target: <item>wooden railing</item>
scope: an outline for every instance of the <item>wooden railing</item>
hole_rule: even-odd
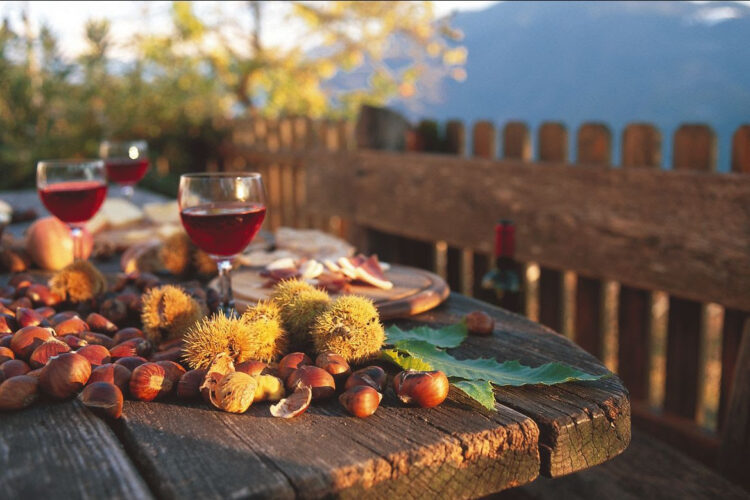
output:
[[[744,321],[750,308],[750,175],[750,126],[741,126],[733,136],[730,173],[716,173],[716,137],[707,125],[682,125],[673,136],[671,170],[661,166],[662,135],[650,124],[629,124],[622,132],[620,167],[613,166],[613,133],[604,124],[588,123],[576,130],[575,154],[568,154],[568,131],[561,123],[545,123],[538,128],[534,155],[530,132],[524,123],[510,121],[499,132],[491,122],[477,122],[471,129],[469,142],[463,123],[452,121],[442,128],[433,122],[422,122],[403,143],[416,152],[386,152],[355,148],[354,124],[343,122],[314,122],[303,117],[277,120],[237,120],[224,163],[226,169],[258,169],[268,182],[270,229],[283,225],[324,229],[347,238],[365,251],[378,253],[383,260],[430,268],[447,278],[453,290],[491,300],[477,283],[490,264],[493,223],[500,218],[513,218],[517,225],[517,257],[526,264],[526,315],[570,337],[617,372],[630,390],[635,422],[713,466],[722,429]]]

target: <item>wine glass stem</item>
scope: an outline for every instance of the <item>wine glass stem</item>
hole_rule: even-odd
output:
[[[219,310],[224,312],[229,317],[236,315],[235,304],[232,291],[231,282],[231,277],[230,273],[232,268],[232,264],[231,259],[217,259],[218,277],[219,292],[220,296]]]
[[[126,200],[131,201],[134,193],[134,189],[132,185],[130,184],[125,184],[121,186],[121,192],[123,196]]]
[[[83,232],[81,227],[76,225],[71,225],[70,229],[73,243],[73,255],[74,261],[83,260],[83,255],[82,234]]]

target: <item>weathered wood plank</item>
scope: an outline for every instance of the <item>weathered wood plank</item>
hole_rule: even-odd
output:
[[[479,121],[473,126],[472,152],[473,156],[478,158],[493,159],[497,156],[497,131],[493,123],[487,121]],[[494,293],[490,290],[486,290],[481,287],[481,281],[483,276],[491,269],[494,259],[491,254],[474,253],[473,258],[473,269],[474,275],[473,292],[473,296],[481,300],[489,302],[496,300]]]
[[[571,383],[555,387],[537,386],[497,389],[496,394],[498,402],[531,417],[540,428],[540,453],[543,475],[557,477],[601,463],[618,454],[627,447],[630,439],[630,408],[627,390],[615,376],[592,383]],[[561,361],[593,373],[608,373],[600,362],[565,338],[522,317],[455,294],[445,304],[436,309],[403,322],[409,324],[424,322],[435,324],[447,324],[455,322],[472,310],[483,309],[496,319],[495,333],[491,339],[471,337],[455,352],[458,357],[492,356],[499,360],[518,359],[527,364],[536,365],[551,361]]]
[[[145,499],[153,497],[146,484],[113,433],[104,422],[76,402],[42,403],[19,412],[0,414],[0,499],[39,498],[49,499],[96,498]]]

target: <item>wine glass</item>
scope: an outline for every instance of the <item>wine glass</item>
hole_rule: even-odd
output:
[[[234,257],[245,249],[257,234],[264,220],[266,212],[265,197],[262,179],[259,173],[232,172],[234,173],[206,173],[186,174],[181,176],[178,195],[178,200],[182,222],[191,240],[200,248],[206,252],[216,261],[219,274],[220,309],[230,316],[235,315],[230,273]]]
[[[37,163],[37,188],[41,200],[50,213],[69,226],[73,240],[73,250],[74,260],[84,259],[81,237],[83,224],[94,216],[101,206],[106,196],[107,190],[107,181],[104,162],[100,160],[44,160]]]
[[[100,156],[105,162],[108,179],[121,185],[121,193],[127,200],[131,200],[134,192],[133,186],[144,177],[149,165],[147,141],[137,140],[135,141],[103,141],[100,145]]]

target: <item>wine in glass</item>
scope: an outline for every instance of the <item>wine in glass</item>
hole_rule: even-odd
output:
[[[181,176],[178,195],[178,200],[182,222],[191,240],[200,248],[206,252],[216,261],[219,273],[220,309],[230,316],[235,315],[230,273],[234,257],[245,249],[257,234],[264,220],[266,212],[264,189],[260,173],[208,173],[186,174]]]
[[[108,179],[121,185],[121,192],[126,199],[131,200],[134,190],[133,186],[144,177],[149,166],[148,149],[147,143],[141,139],[137,141],[103,141],[100,145],[100,156],[105,162]]]
[[[73,240],[73,250],[74,260],[83,259],[83,251],[81,238],[83,225],[96,214],[105,199],[107,191],[107,181],[104,162],[100,160],[44,160],[37,163],[37,189],[42,202],[53,215],[70,227]]]

